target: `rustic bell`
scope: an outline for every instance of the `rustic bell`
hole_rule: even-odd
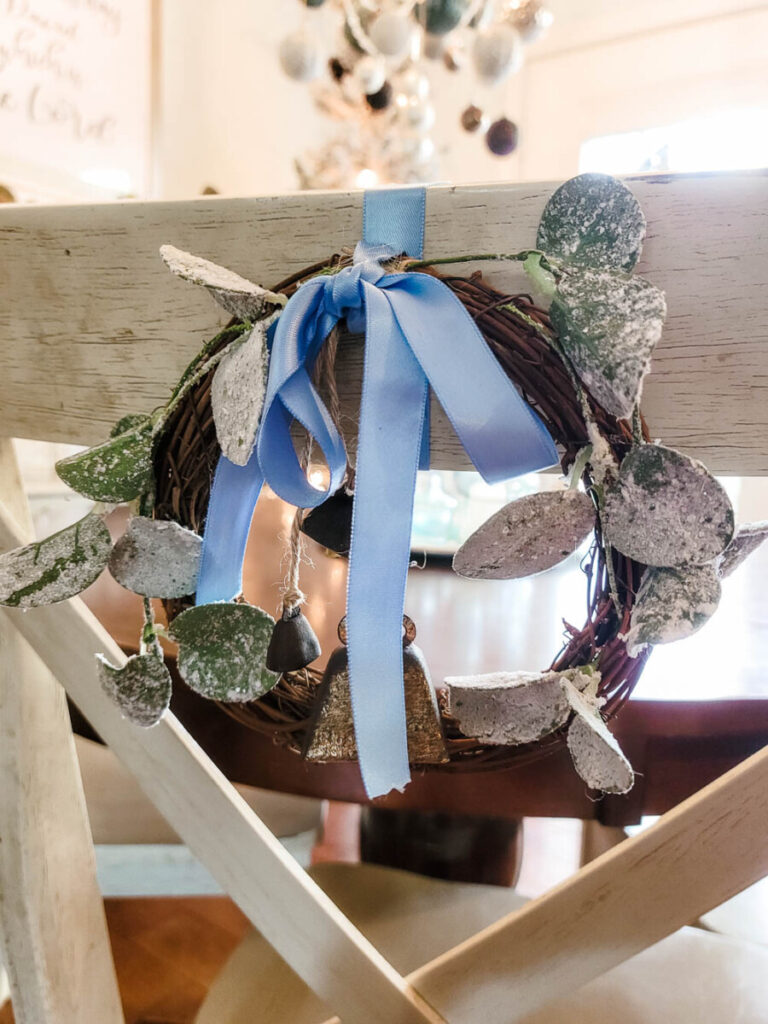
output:
[[[330,657],[317,695],[313,717],[305,744],[304,756],[313,761],[357,761],[357,751],[353,722],[346,645],[336,648]],[[404,615],[404,681],[409,761],[413,764],[443,763],[448,760],[436,697],[425,660],[419,648],[412,642],[416,633],[415,626],[409,617]],[[346,618],[339,624],[339,635],[342,645],[346,644]]]
[[[316,660],[321,655],[321,647],[312,626],[298,607],[284,609],[281,618],[275,623],[266,656],[266,665],[269,670],[281,673],[300,670]]]
[[[349,554],[351,539],[353,497],[343,485],[323,503],[306,514],[300,527],[303,533],[324,547],[338,554],[345,556]]]

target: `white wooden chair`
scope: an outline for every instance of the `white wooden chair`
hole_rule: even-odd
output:
[[[511,896],[500,920],[476,913],[480,931],[414,969],[391,941],[383,942],[394,967],[290,856],[171,715],[147,732],[125,722],[96,684],[92,658],[101,651],[116,665],[124,656],[79,601],[26,613],[2,612],[0,680],[0,921],[18,1024],[111,1024],[122,1020],[64,695],[69,694],[170,824],[245,912],[262,936],[317,996],[346,1022],[365,1024],[505,1024],[520,1020],[641,952],[768,873],[768,749],[758,753],[665,816],[649,830],[604,854],[552,892],[517,909]],[[156,254],[160,243],[173,242],[267,284],[322,258],[360,235],[362,193],[316,193],[252,199],[0,210],[0,434],[87,443],[101,439],[118,416],[155,407],[201,341],[217,324],[217,312],[205,297],[166,277]],[[768,255],[768,177],[761,173],[635,179],[631,183],[648,217],[648,238],[640,270],[667,292],[670,315],[646,394],[648,420],[664,441],[703,458],[714,472],[768,474],[768,404],[765,400]],[[434,257],[468,251],[509,251],[529,244],[552,185],[433,188],[427,198],[426,249]],[[0,446],[0,546],[11,548],[29,540],[28,513],[8,441]],[[433,465],[464,466],[444,418],[433,417]],[[360,372],[354,348],[347,356],[350,376]]]

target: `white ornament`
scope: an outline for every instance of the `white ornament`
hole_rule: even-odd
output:
[[[384,12],[375,19],[369,31],[369,38],[378,51],[385,56],[396,57],[403,55],[408,49],[412,38],[412,25],[408,18],[395,12]]]
[[[436,116],[434,107],[430,104],[420,100],[416,100],[408,104],[405,110],[405,116],[407,121],[412,127],[424,132],[428,132],[434,125]]]
[[[353,76],[365,94],[370,95],[376,93],[384,86],[386,79],[386,70],[382,60],[369,56],[364,56],[358,61],[353,70]]]
[[[322,60],[320,49],[311,37],[300,31],[287,36],[280,45],[278,54],[281,67],[284,73],[291,79],[301,82],[308,82],[318,77],[321,70]]]
[[[488,84],[497,84],[521,68],[523,57],[523,45],[518,32],[509,25],[502,24],[477,35],[473,46],[473,59],[477,75]]]
[[[398,90],[410,99],[418,99],[423,100],[427,98],[430,92],[430,86],[429,79],[414,68],[410,68],[399,79],[397,84]]]

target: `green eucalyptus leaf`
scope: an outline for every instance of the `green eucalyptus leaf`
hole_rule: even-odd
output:
[[[172,681],[170,673],[162,657],[155,653],[131,656],[121,668],[113,667],[102,655],[97,655],[99,681],[105,693],[119,707],[125,718],[136,724],[146,728],[154,726],[169,708],[172,690]]]
[[[609,175],[589,173],[572,178],[557,189],[548,201],[541,219],[537,235],[537,246],[549,255],[565,262],[593,268],[608,268],[631,271],[637,263],[645,234],[645,219],[637,199],[625,185]]]
[[[205,697],[230,702],[242,702],[260,698],[276,684],[281,676],[266,669],[266,656],[275,623],[273,618],[261,609],[250,605],[223,602],[197,606],[181,613],[172,622],[169,631],[171,638],[179,644],[178,663],[179,672],[191,689]]]
[[[60,478],[77,493],[94,501],[113,503],[129,501],[150,489],[153,477],[152,451],[153,447],[153,425],[151,419],[146,419],[100,445],[56,462],[56,470]]]
[[[134,428],[141,427],[150,423],[151,417],[145,414],[135,414],[131,413],[124,416],[114,424],[110,432],[110,439],[114,438]]]
[[[666,310],[664,294],[648,281],[614,270],[579,270],[567,274],[561,279],[550,309],[550,315],[561,345],[587,389],[606,411],[622,419],[630,416],[640,396],[643,377],[648,371],[652,352],[660,337]]]
[[[703,565],[680,568],[649,568],[645,572],[633,606],[629,630],[626,636],[627,651],[630,657],[636,657],[648,646],[671,642],[688,637],[705,625],[717,609],[722,588],[714,565]]]
[[[84,519],[45,539],[0,555],[0,605],[25,608],[52,604],[63,601],[80,593],[93,583],[107,564],[111,548],[111,537],[101,517],[90,513]]]
[[[604,538],[618,551],[646,565],[668,567],[708,563],[723,553],[733,538],[735,512],[725,490],[700,461],[661,445],[647,444],[636,447],[622,461],[618,477],[606,492],[602,520]]]

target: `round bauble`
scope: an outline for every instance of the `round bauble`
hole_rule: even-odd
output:
[[[420,16],[424,10],[423,18],[418,18],[425,26],[427,32],[436,35],[446,35],[458,26],[468,7],[468,0],[427,0],[417,12]]]
[[[366,95],[377,93],[384,86],[386,79],[386,69],[382,60],[371,56],[365,56],[357,62],[352,72],[353,77]]]
[[[515,123],[506,118],[501,118],[492,123],[486,135],[486,145],[493,154],[499,156],[508,156],[516,149],[518,141],[518,130]]]
[[[538,0],[529,0],[514,10],[510,16],[510,22],[518,31],[524,43],[529,44],[535,42],[547,32],[553,21],[553,14]]]
[[[429,103],[422,100],[417,100],[410,103],[405,107],[404,112],[405,119],[410,126],[424,132],[428,132],[434,125],[436,116],[434,107]]]
[[[391,57],[397,57],[403,55],[408,50],[413,34],[413,27],[411,21],[405,16],[392,11],[386,11],[377,16],[369,31],[369,38],[380,54]]]
[[[483,124],[484,118],[483,111],[475,105],[471,104],[461,113],[460,123],[463,129],[469,133],[473,133],[479,130]]]
[[[313,8],[318,8],[324,5],[327,0],[303,0],[306,7]]]
[[[320,73],[322,65],[322,60],[319,48],[309,35],[302,32],[296,32],[286,37],[280,45],[278,53],[279,61],[283,72],[291,79],[301,82],[308,82],[316,78]]]
[[[400,76],[397,82],[398,91],[404,95],[407,99],[420,100],[426,99],[430,92],[430,86],[429,79],[423,74],[414,68],[410,68]]]
[[[385,81],[382,87],[372,94],[366,94],[365,99],[370,109],[375,112],[379,112],[385,110],[391,105],[393,97],[393,90],[391,84]]]
[[[488,84],[497,84],[513,73],[519,70],[523,59],[523,44],[517,31],[509,25],[501,24],[477,34],[473,47],[472,55],[474,64],[478,77]]]

